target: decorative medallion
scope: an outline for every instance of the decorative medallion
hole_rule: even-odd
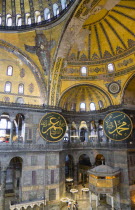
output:
[[[116,94],[120,92],[120,84],[116,82],[111,82],[108,86],[108,91],[112,94]]]
[[[29,92],[32,93],[33,93],[34,89],[34,84],[32,83],[30,84],[29,85]]]
[[[108,114],[105,118],[103,122],[103,128],[106,135],[106,136],[112,140],[117,141],[122,141],[126,139],[130,136],[133,127],[132,122],[130,118],[127,114],[126,114],[122,112],[116,111]]]
[[[4,97],[4,102],[10,102],[10,98],[8,97]]]
[[[40,122],[39,127],[40,134],[42,137],[44,139],[50,142],[57,142],[61,140],[65,134],[66,130],[66,125],[67,127],[66,121],[64,117],[58,113],[52,112],[50,112],[43,116]]]
[[[20,71],[20,76],[22,79],[25,75],[25,69],[22,68]]]

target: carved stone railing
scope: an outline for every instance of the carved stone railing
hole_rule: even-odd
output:
[[[6,102],[0,101],[0,108],[7,109],[7,108],[14,109],[21,109],[42,112],[47,110],[60,111],[65,116],[75,116],[73,117],[80,116],[78,117],[85,116],[95,116],[101,114],[101,115],[111,111],[120,110],[125,110],[130,112],[132,109],[132,111],[134,110],[135,112],[135,105],[120,104],[118,105],[112,105],[106,108],[100,110],[88,111],[68,111],[61,108],[62,107],[48,105],[42,104],[42,105],[24,104],[10,102]]]
[[[44,105],[46,104],[41,105],[25,104],[6,102],[0,101],[0,108],[4,108],[5,109],[10,107],[10,109],[22,109],[27,110],[25,109],[30,110],[39,111],[50,110],[61,111],[61,108],[56,106]]]
[[[46,204],[46,200],[38,200],[36,201],[31,201],[19,203],[13,204],[10,203],[10,210],[21,210],[22,208],[27,209],[27,207],[29,207],[34,208],[32,207],[36,206],[40,207],[41,203],[44,207]]]
[[[8,143],[0,143],[0,151],[8,152],[29,151],[59,151],[73,149],[77,150],[80,149],[115,149],[113,148],[117,149],[130,148],[135,148],[135,143],[131,142],[117,142],[114,141],[110,142],[61,142],[55,143],[39,144],[17,143],[17,142],[12,144]]]

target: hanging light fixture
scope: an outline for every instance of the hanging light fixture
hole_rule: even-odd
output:
[[[88,192],[89,190],[89,188],[82,188],[83,193],[84,192]]]
[[[69,178],[71,177],[67,178],[66,179],[67,182],[72,182],[73,180],[73,178]]]
[[[67,197],[63,198],[60,199],[61,202],[65,202],[65,203],[69,201],[70,199]]]
[[[79,191],[77,189],[73,188],[69,191],[72,193],[77,193]]]

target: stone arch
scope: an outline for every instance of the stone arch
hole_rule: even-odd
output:
[[[91,166],[90,157],[86,154],[84,153],[80,155],[79,158],[79,163],[84,165]]]
[[[0,48],[1,48],[9,52],[14,54],[17,57],[23,61],[29,68],[33,74],[38,85],[41,95],[42,103],[47,103],[47,98],[45,84],[43,80],[43,77],[41,73],[39,68],[38,67],[28,55],[27,55],[18,48],[9,43],[5,41],[0,39]]]
[[[95,164],[96,166],[100,165],[105,164],[105,159],[104,155],[100,154],[97,154],[95,158]]]
[[[21,183],[22,171],[23,160],[22,158],[18,156],[15,156],[11,158],[8,166],[6,172],[6,186],[5,184],[6,193],[14,193],[14,196],[19,199],[21,187]]]
[[[133,73],[127,80],[125,83],[125,85],[123,87],[121,97],[121,104],[126,103],[126,104],[131,102],[129,101],[130,102],[126,101],[126,98],[124,98],[126,94],[126,91],[130,84],[133,86],[131,87],[134,88],[133,90],[135,90],[135,88],[133,85],[132,84],[134,79],[135,81],[135,73]],[[131,97],[132,99],[132,96]]]
[[[92,166],[90,160],[89,156],[84,153],[81,155],[80,156],[78,162],[78,179],[80,184],[81,182],[82,186],[84,186],[88,183],[88,176],[87,172],[91,167]]]

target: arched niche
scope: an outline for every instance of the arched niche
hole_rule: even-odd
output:
[[[95,159],[95,164],[96,166],[100,165],[105,164],[105,157],[101,154],[97,154],[96,158]]]
[[[78,175],[79,183],[83,185],[81,186],[85,186],[85,184],[88,184],[88,176],[87,171],[91,168],[91,164],[89,156],[87,154],[84,154],[80,155],[78,163]]]
[[[102,101],[104,105],[104,109],[105,108],[111,105],[112,105],[111,99],[110,98],[105,91],[104,91],[98,87],[93,85],[83,84],[85,85],[77,85],[68,89],[69,90],[64,91],[64,92],[61,97],[59,101],[59,105],[60,107],[69,111],[72,111],[73,104],[75,104],[74,109],[74,111],[91,111],[90,106],[91,103],[94,103],[97,111],[98,109],[99,111],[99,100],[103,100]],[[83,104],[85,104],[85,108],[83,110],[80,106]]]
[[[10,60],[10,66],[12,63],[12,65],[14,64],[17,69],[18,67],[18,72],[19,70],[22,77],[23,77],[24,73],[25,75],[25,70],[20,68],[23,64],[27,69],[35,81],[35,86],[36,84],[37,91],[39,91],[39,93],[38,98],[40,95],[40,104],[47,103],[46,86],[45,81],[44,83],[43,77],[41,73],[39,68],[38,67],[31,58],[19,49],[13,45],[5,41],[1,40],[0,41],[0,50],[2,55],[4,55],[4,59],[3,57],[4,61],[5,59]],[[31,93],[33,87],[32,86],[33,84],[29,82],[27,85],[28,85],[30,93],[30,95],[32,95],[32,91]],[[33,103],[34,105],[34,100]],[[10,79],[12,80],[12,78]]]
[[[22,169],[23,161],[21,157],[15,156],[17,157],[13,157],[10,161],[8,168],[7,166],[6,179],[6,189],[5,193],[7,194],[11,193],[12,194],[13,192],[13,196],[19,200],[19,196],[21,195],[21,185]]]

